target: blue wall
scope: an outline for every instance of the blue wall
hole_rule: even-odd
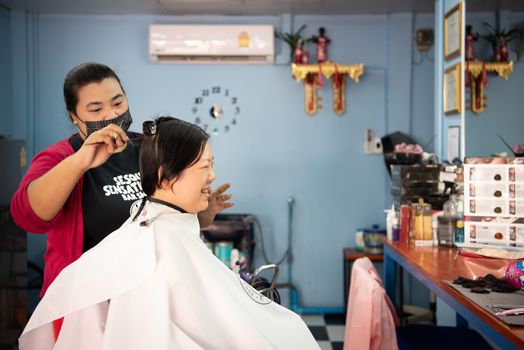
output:
[[[523,95],[522,90],[524,83],[524,65],[522,61],[518,62],[516,53],[510,50],[510,57],[514,62],[513,70],[507,81],[495,75],[488,75],[488,86],[484,89],[487,97],[487,105],[484,111],[478,115],[470,111],[466,112],[466,156],[488,156],[496,152],[507,152],[511,155],[510,151],[500,140],[497,135],[498,132],[511,145],[524,144],[524,137],[522,133],[524,126],[524,119],[521,108]],[[484,20],[494,26],[497,21],[497,16],[493,13],[476,13],[467,15],[467,24],[473,24],[473,31],[483,34],[487,33],[486,27],[482,24]],[[501,12],[498,18],[501,29],[509,30],[516,24],[524,21],[524,13],[517,13]],[[476,54],[478,58],[486,60],[491,59],[491,47],[489,43],[481,39],[475,43]],[[510,45],[514,47],[515,42]],[[469,93],[466,99],[470,98]]]
[[[11,59],[11,20],[10,22],[11,15],[9,11],[1,7],[0,8],[0,88],[0,135],[4,135],[8,136],[12,134],[12,130],[13,118],[12,113],[13,109],[12,106],[13,102],[12,95],[12,83],[13,83],[11,71],[12,64]]]
[[[463,112],[446,115],[443,110],[443,97],[442,93],[443,85],[443,75],[446,69],[450,68],[456,64],[461,63],[462,59],[461,54],[447,61],[444,58],[444,49],[443,28],[445,15],[458,4],[462,2],[462,12],[467,11],[465,4],[462,0],[437,0],[435,4],[435,29],[436,39],[435,43],[436,47],[435,82],[435,92],[434,96],[435,106],[435,128],[437,135],[437,147],[436,152],[441,160],[447,160],[447,133],[449,127],[459,127],[461,133],[460,142],[463,142],[465,132],[462,120],[462,116]],[[461,159],[464,155],[462,149],[459,153]],[[464,49],[462,44],[462,50]],[[464,98],[462,93],[462,99]]]
[[[364,155],[364,130],[371,127],[378,136],[397,130],[408,132],[421,144],[433,137],[433,51],[423,61],[413,47],[412,34],[417,27],[433,27],[433,16],[408,14],[364,16],[201,17],[109,16],[54,16],[16,13],[12,15],[12,55],[23,59],[13,61],[14,87],[13,130],[16,136],[28,139],[30,153],[40,150],[73,132],[66,115],[62,100],[61,85],[66,72],[79,63],[90,60],[103,62],[113,67],[120,76],[129,98],[131,111],[135,119],[133,129],[138,130],[142,121],[162,113],[170,113],[192,121],[191,109],[194,98],[205,88],[215,85],[226,87],[238,98],[242,113],[231,133],[212,138],[216,161],[217,184],[225,181],[232,182],[235,206],[232,211],[257,214],[263,224],[268,255],[275,259],[285,251],[287,232],[287,198],[292,195],[296,200],[294,281],[300,289],[303,306],[343,306],[342,283],[342,247],[353,246],[355,229],[383,222],[389,187],[382,155]],[[349,83],[346,114],[340,117],[333,114],[330,84],[323,88],[324,109],[311,118],[304,113],[303,86],[292,79],[289,65],[158,65],[150,63],[148,56],[148,25],[154,23],[268,23],[287,30],[307,24],[307,37],[323,25],[332,40],[329,50],[330,58],[340,63],[364,63],[367,69],[359,84]],[[45,248],[45,238],[31,235],[29,257],[39,260]],[[281,281],[287,280],[286,269],[282,269]],[[262,263],[259,247],[257,265]]]

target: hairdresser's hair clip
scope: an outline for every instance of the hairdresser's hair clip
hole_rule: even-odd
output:
[[[155,135],[157,132],[157,125],[155,121],[147,121],[143,123],[143,133],[146,135]]]

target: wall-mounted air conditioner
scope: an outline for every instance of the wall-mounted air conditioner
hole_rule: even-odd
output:
[[[149,54],[153,62],[158,63],[237,63],[260,64],[274,64],[274,29],[272,25],[169,25],[150,25],[149,42]]]

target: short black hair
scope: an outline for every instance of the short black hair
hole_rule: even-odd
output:
[[[199,160],[210,136],[203,129],[196,125],[170,116],[157,117],[154,121],[147,121],[143,123],[144,138],[142,141],[139,160],[142,188],[144,192],[147,196],[152,196],[156,189],[161,188],[161,184],[163,180],[171,180],[181,175],[182,171],[189,167]],[[159,177],[159,169],[161,170]]]
[[[78,102],[78,93],[79,89],[91,83],[98,83],[107,78],[114,78],[119,84],[125,95],[125,93],[120,80],[116,73],[109,67],[103,64],[92,62],[86,62],[75,67],[68,72],[64,80],[63,87],[63,92],[66,108],[68,112],[72,112],[76,114],[76,110]]]

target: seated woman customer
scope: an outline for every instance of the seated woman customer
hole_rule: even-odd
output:
[[[213,255],[199,237],[199,222],[196,214],[207,207],[211,184],[215,178],[213,167],[214,158],[205,132],[197,126],[172,117],[162,117],[144,124],[144,137],[140,154],[140,168],[142,187],[147,196],[124,224],[62,271],[49,288],[31,318],[20,338],[20,349],[226,349],[320,349],[311,333],[299,316],[266,298],[247,284]],[[53,333],[53,321],[63,317],[64,321],[57,338]]]

